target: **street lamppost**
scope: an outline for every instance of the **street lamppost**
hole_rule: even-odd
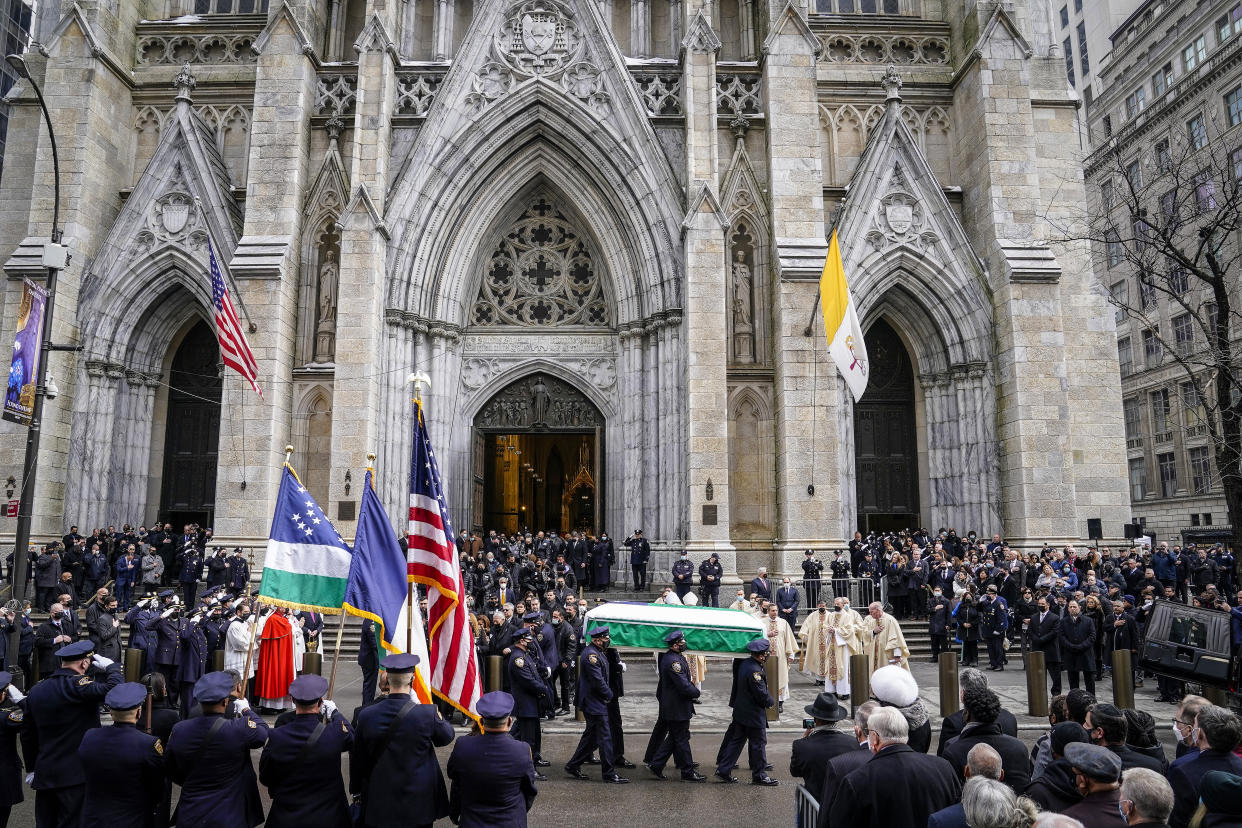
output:
[[[30,85],[38,100],[49,135],[54,177],[54,201],[50,242],[43,249],[42,264],[46,269],[46,298],[35,391],[26,445],[21,484],[13,564],[11,569],[13,597],[16,603],[16,618],[8,640],[8,662],[14,681],[23,686],[24,680],[18,659],[26,586],[27,568],[27,550],[29,546],[43,407],[46,391],[49,353],[56,350],[76,350],[72,347],[59,348],[51,342],[57,273],[68,264],[68,249],[62,245],[59,224],[60,196],[60,174],[58,154],[53,125],[43,94],[21,55],[11,54],[4,59],[17,74]]]

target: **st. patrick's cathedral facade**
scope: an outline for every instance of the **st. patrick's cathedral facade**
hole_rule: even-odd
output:
[[[53,339],[82,348],[50,357],[57,395],[47,403],[35,508],[37,537],[105,525],[200,522],[228,542],[263,544],[287,443],[292,465],[346,538],[352,535],[368,454],[375,452],[377,490],[397,522],[404,516],[412,443],[410,374],[426,373],[423,406],[457,528],[645,533],[659,552],[720,553],[729,571],[794,570],[804,548],[840,546],[857,528],[954,527],[1035,544],[1087,537],[1089,518],[1115,538],[1129,518],[1114,317],[1092,280],[1089,249],[1062,232],[1085,207],[1077,108],[1042,0],[508,0],[83,0],[44,4],[27,61],[46,96],[59,145],[62,228],[73,259],[60,275]],[[49,139],[28,82],[8,94],[11,119],[0,197],[5,336],[15,331],[24,278],[43,279],[39,254],[51,231],[54,179]],[[856,403],[830,360],[816,297],[829,234],[835,227],[869,352],[870,388]],[[209,262],[213,254],[254,352],[263,397],[219,363]],[[5,422],[0,463],[20,478],[24,432]]]

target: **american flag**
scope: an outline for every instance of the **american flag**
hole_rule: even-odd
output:
[[[414,445],[410,479],[408,546],[408,572],[410,581],[427,585],[429,645],[432,692],[473,718],[481,691],[474,643],[465,602],[465,593],[454,533],[445,501],[438,468],[424,422],[421,404],[415,403]]]
[[[262,397],[262,392],[257,382],[257,365],[243,333],[212,247],[209,241],[209,256],[212,285],[214,312],[217,334],[222,362],[235,370],[249,382],[254,391]]]

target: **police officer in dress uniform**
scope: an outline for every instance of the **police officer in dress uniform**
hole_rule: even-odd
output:
[[[379,669],[379,657],[374,622],[369,619],[365,619],[362,624],[359,652],[357,656],[357,662],[362,672],[362,691],[361,700],[364,707],[374,700]]]
[[[86,732],[100,726],[98,708],[110,690],[123,682],[122,666],[93,653],[93,646],[88,639],[62,646],[55,654],[61,667],[32,688],[27,700],[27,732],[23,746],[28,769],[33,775],[32,787],[36,790],[36,828],[51,828],[79,824],[84,792],[84,769],[77,752]]]
[[[646,590],[647,567],[651,553],[650,546],[641,529],[635,529],[633,535],[622,543],[630,549],[630,562],[633,576],[634,592],[641,592]]]
[[[767,709],[775,703],[768,691],[763,663],[768,659],[770,644],[767,639],[761,638],[749,642],[746,647],[751,654],[750,658],[734,660],[734,675],[729,704],[733,709],[732,720],[722,741],[718,754],[716,775],[721,782],[738,783],[737,778],[731,775],[744,743],[748,743],[748,757],[752,775],[752,785],[777,786],[779,781],[769,778],[764,770],[767,765],[766,753]]]
[[[702,599],[702,606],[719,607],[719,592],[721,580],[723,576],[723,569],[719,561],[718,553],[713,552],[708,559],[700,564],[698,570],[700,578],[700,592]]]
[[[333,828],[350,824],[349,807],[341,770],[341,754],[349,752],[354,742],[354,730],[331,701],[322,699],[328,690],[328,680],[316,674],[303,674],[290,683],[289,694],[295,704],[296,713],[292,721],[273,730],[260,758],[259,779],[268,789],[272,802],[266,825],[270,828]]]
[[[231,705],[238,715],[230,720],[223,715],[235,685],[230,673],[219,671],[206,674],[195,683],[192,691],[204,714],[178,723],[173,727],[166,753],[167,775],[182,788],[174,816],[177,825],[201,828],[251,828],[264,821],[263,812],[250,752],[264,745],[269,735],[268,725],[251,709],[245,698],[232,699]]]
[[[807,595],[807,607],[814,607],[818,605],[822,571],[825,565],[814,557],[814,550],[808,548],[805,553],[805,558],[801,565],[804,575],[803,580]]]
[[[608,626],[595,626],[588,632],[592,642],[584,648],[580,656],[577,699],[588,724],[574,753],[564,769],[572,778],[585,780],[590,778],[579,769],[598,746],[603,782],[624,784],[630,781],[615,772],[607,704],[613,697],[609,679],[609,665],[605,652],[610,642],[610,631]]]
[[[469,735],[457,740],[447,764],[447,772],[450,782],[449,815],[453,822],[465,828],[526,828],[529,811],[537,794],[535,785],[536,773],[530,748],[510,736],[514,697],[501,690],[483,695],[476,706],[482,733]]]
[[[110,710],[113,726],[91,729],[83,737],[78,752],[84,771],[84,793],[81,828],[115,828],[119,826],[150,828],[154,825],[155,812],[164,792],[164,747],[158,738],[142,733],[137,727],[137,721],[147,697],[147,688],[139,683],[123,683],[109,690],[103,701]]]
[[[851,574],[851,563],[848,556],[843,553],[838,555],[837,559],[830,563],[830,568],[832,580],[833,597],[849,598],[849,581]]]
[[[420,658],[412,654],[392,654],[382,661],[391,688],[388,698],[364,708],[359,712],[354,744],[350,754],[350,791],[360,798],[360,825],[366,828],[405,828],[431,825],[438,819],[448,815],[448,800],[445,782],[433,748],[452,743],[455,733],[433,704],[419,704],[411,694],[413,674]]]
[[[540,722],[542,711],[550,702],[548,686],[540,670],[534,642],[534,631],[528,627],[522,627],[515,632],[506,670],[515,704],[514,712],[516,719],[513,729],[513,736],[529,745],[536,767],[547,767],[550,763],[541,757],[541,729]],[[547,778],[537,771],[535,779],[542,781]]]
[[[23,766],[18,754],[17,739],[25,734],[27,727],[25,716],[25,697],[12,683],[12,675],[6,671],[0,671],[0,828],[7,826],[11,807],[23,801]]]
[[[694,714],[694,704],[701,692],[690,680],[688,663],[682,653],[688,648],[682,630],[672,630],[664,638],[670,649],[660,655],[656,694],[659,705],[658,717],[648,745],[644,761],[650,771],[658,778],[665,779],[663,769],[671,755],[680,771],[683,781],[703,782],[707,779],[695,770],[690,745],[689,723]]]
[[[693,586],[694,565],[690,560],[686,551],[682,550],[679,559],[673,563],[671,568],[674,590],[679,600],[683,599],[691,590]]]

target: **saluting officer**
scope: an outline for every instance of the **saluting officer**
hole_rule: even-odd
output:
[[[656,693],[659,704],[658,718],[647,748],[645,762],[650,771],[658,778],[665,779],[663,770],[671,754],[684,781],[704,782],[706,777],[696,772],[690,746],[689,722],[694,715],[694,702],[700,697],[700,690],[690,680],[688,662],[682,654],[688,648],[682,630],[672,630],[663,638],[670,648],[659,656],[659,675]]]
[[[107,693],[104,702],[110,710],[113,726],[95,728],[85,733],[78,751],[84,770],[84,794],[81,828],[114,828],[121,825],[149,828],[154,824],[155,810],[164,793],[164,748],[160,740],[137,729],[137,720],[147,697],[147,689],[142,683],[119,684]]]
[[[200,828],[252,828],[263,821],[263,811],[251,757],[251,750],[264,746],[269,734],[268,725],[251,709],[245,698],[229,699],[235,688],[233,677],[227,672],[219,671],[206,674],[195,683],[193,691],[204,715],[178,722],[173,728],[166,754],[167,775],[182,788],[174,816],[175,824]],[[226,706],[232,706],[237,715],[233,718],[224,718]]]
[[[529,811],[537,794],[535,785],[536,773],[530,748],[510,736],[514,698],[503,690],[484,694],[475,707],[480,719],[481,733],[469,735],[457,740],[447,764],[447,774],[452,785],[449,802],[449,817],[464,828],[525,828]]]
[[[389,697],[359,711],[354,745],[350,757],[350,792],[360,796],[361,814],[359,824],[368,828],[407,828],[411,826],[429,826],[448,814],[447,788],[433,748],[451,743],[455,733],[433,704],[420,704],[412,694],[413,675],[420,658],[412,654],[392,654],[382,661],[390,686]]]
[[[752,784],[768,786],[779,785],[778,781],[767,776],[766,741],[767,727],[766,710],[775,703],[768,691],[764,666],[769,654],[769,642],[765,637],[748,642],[746,647],[751,657],[734,661],[734,674],[729,703],[733,710],[732,719],[718,751],[716,777],[724,783],[737,783],[738,779],[730,774],[735,766],[744,743],[748,743],[748,757],[752,775]]]
[[[566,773],[575,778],[585,780],[590,778],[579,769],[598,746],[603,782],[624,784],[630,781],[615,772],[613,750],[610,729],[608,703],[613,697],[609,679],[610,670],[605,652],[610,642],[610,631],[608,626],[595,626],[588,632],[592,642],[585,647],[580,657],[577,697],[579,705],[586,719],[586,728],[574,753],[565,767]]]
[[[331,828],[350,824],[348,801],[342,776],[340,756],[353,748],[354,731],[332,701],[323,699],[328,689],[328,681],[321,676],[307,673],[295,679],[288,688],[297,712],[292,721],[273,730],[260,758],[259,779],[268,789],[272,802],[266,825],[270,828]]]
[[[550,763],[541,757],[541,713],[546,704],[550,704],[548,686],[541,673],[534,643],[534,631],[528,627],[521,627],[515,633],[507,666],[509,683],[515,702],[516,722],[513,729],[514,737],[529,745],[536,767],[547,767]],[[547,778],[536,771],[536,779],[543,781]]]
[[[814,607],[818,605],[822,573],[825,565],[815,558],[814,549],[805,549],[805,559],[801,565],[804,575],[803,580],[806,590],[808,607]]]
[[[11,807],[24,800],[22,775],[23,771],[17,748],[17,740],[26,730],[24,695],[12,683],[12,675],[7,671],[0,671],[0,828],[7,826]]]
[[[23,746],[28,769],[33,775],[32,787],[36,790],[36,825],[41,826],[79,825],[84,791],[84,769],[78,754],[78,748],[87,732],[100,726],[99,707],[111,689],[123,682],[122,666],[93,653],[93,645],[88,639],[62,646],[55,654],[60,661],[60,668],[32,688],[27,699],[27,719],[29,726]]]

